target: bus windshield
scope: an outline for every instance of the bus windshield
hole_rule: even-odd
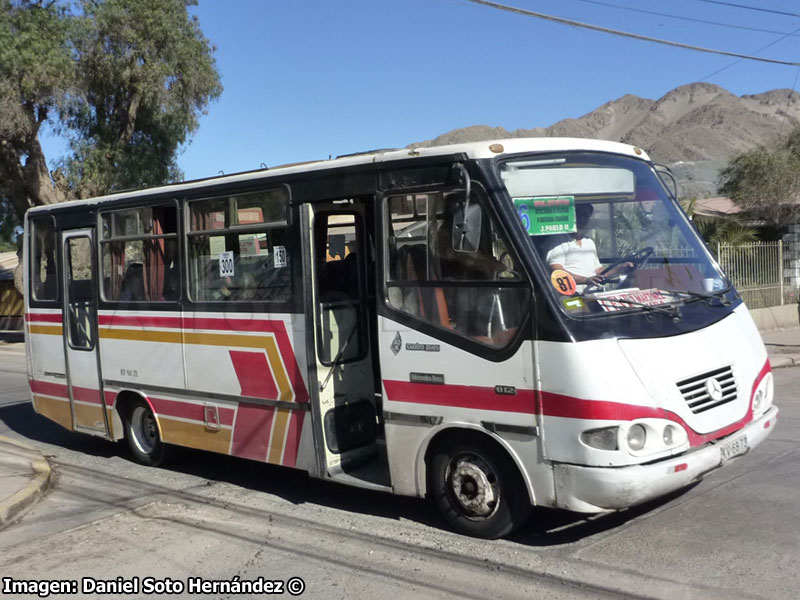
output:
[[[569,315],[579,317],[623,311],[669,312],[679,304],[700,299],[722,305],[729,284],[677,205],[670,197],[650,163],[622,156],[592,153],[565,153],[561,155],[535,156],[510,160],[500,164],[500,174],[531,241],[530,248],[544,262],[550,277],[547,287]]]

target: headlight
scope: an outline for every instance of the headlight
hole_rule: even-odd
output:
[[[662,438],[665,445],[669,447],[673,445],[675,441],[677,432],[677,428],[672,425],[666,425],[664,428]]]
[[[758,416],[769,409],[772,404],[774,389],[773,377],[771,372],[767,372],[759,383],[754,393],[752,405],[754,415]]]
[[[629,428],[627,436],[627,441],[629,448],[633,451],[639,451],[644,447],[646,440],[646,432],[645,427],[639,424],[635,424]]]
[[[603,450],[618,450],[618,427],[614,427],[610,427],[586,431],[581,433],[580,438],[583,443],[591,447]]]

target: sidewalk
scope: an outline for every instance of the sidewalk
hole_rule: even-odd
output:
[[[15,519],[22,511],[33,503],[46,491],[50,481],[51,471],[50,466],[39,451],[31,447],[0,435],[0,530]]]
[[[796,327],[794,328],[777,330],[768,332],[762,332],[761,335],[767,349],[771,365],[774,368],[800,366],[800,328]]]

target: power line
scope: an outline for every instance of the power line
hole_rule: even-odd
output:
[[[694,18],[676,15],[641,9],[594,0],[578,0],[576,1],[602,6],[657,16],[679,20],[704,24],[738,29],[763,33],[777,34],[782,35],[787,33],[782,31],[771,30],[720,22]],[[793,32],[791,35],[796,36]]]
[[[800,17],[800,14],[796,13],[773,10],[730,2],[726,2],[721,0],[696,0],[702,2],[738,8],[749,10],[769,13],[781,15],[785,16]]]
[[[681,43],[598,26],[545,14],[517,8],[484,0],[466,0],[470,2],[505,11],[559,23],[575,27],[583,28],[628,38],[651,42],[696,51],[715,54],[768,63],[800,67],[800,63],[759,57],[690,45]]]
[[[754,53],[759,53],[780,42],[787,38],[800,32],[800,28],[799,28],[793,32],[786,34],[774,41],[754,51]],[[700,81],[706,81],[712,77],[729,68],[736,65],[743,60],[741,58],[725,66],[700,79]]]

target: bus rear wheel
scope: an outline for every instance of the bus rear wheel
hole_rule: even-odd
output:
[[[429,490],[438,509],[453,529],[462,534],[480,538],[493,539],[508,535],[527,520],[531,509],[526,488],[516,468],[504,452],[495,445],[476,437],[442,444],[436,447],[432,455],[429,483]]]
[[[124,426],[125,437],[136,461],[148,466],[158,466],[167,461],[170,455],[170,447],[163,443],[160,437],[156,420],[150,408],[144,401],[137,400],[130,408],[126,415]]]

